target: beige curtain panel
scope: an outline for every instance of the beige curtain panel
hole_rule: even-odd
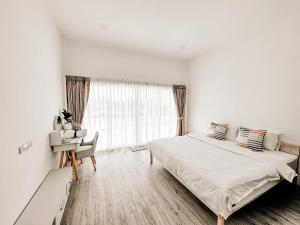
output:
[[[172,88],[175,102],[176,106],[177,114],[177,135],[180,136],[185,135],[185,113],[186,95],[186,86],[184,85],[172,85]]]
[[[66,78],[66,84],[67,106],[68,110],[73,116],[73,122],[81,124],[83,119],[84,114],[87,104],[89,96],[90,88],[90,77],[72,76],[67,75]]]

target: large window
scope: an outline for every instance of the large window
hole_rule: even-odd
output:
[[[171,86],[122,81],[98,80],[92,80],[90,90],[90,94],[86,111],[84,116],[83,125],[88,131],[88,138],[91,138],[96,131],[100,132],[98,150],[103,150],[117,147],[144,144],[151,140],[168,137],[175,136],[176,130],[176,109]]]

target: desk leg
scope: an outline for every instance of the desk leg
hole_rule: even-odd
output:
[[[77,166],[77,162],[75,156],[75,150],[71,150],[72,156],[72,161],[73,167],[75,174],[76,180],[79,180],[78,171]]]
[[[64,167],[68,166],[69,158],[69,151],[66,151],[66,157]]]
[[[59,168],[62,168],[64,156],[64,151],[61,151],[61,155],[60,160]]]

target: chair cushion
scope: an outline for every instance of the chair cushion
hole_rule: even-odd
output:
[[[93,147],[93,145],[83,145],[85,146],[80,146],[80,147],[76,149],[76,153],[83,151],[85,151]]]
[[[80,146],[76,151],[76,159],[84,158],[89,157],[94,155],[94,150],[93,145],[87,145],[85,146]]]

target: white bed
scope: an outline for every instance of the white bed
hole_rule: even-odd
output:
[[[233,213],[255,199],[268,190],[280,182],[280,180],[285,179],[291,182],[296,175],[295,169],[297,164],[298,157],[294,155],[278,151],[270,151],[256,152],[237,146],[234,142],[228,141],[222,141],[206,137],[205,135],[196,135],[191,134],[184,136],[158,140],[150,142],[149,146],[151,161],[153,156],[162,163],[162,165],[186,187],[209,208],[218,216],[218,224],[223,224],[225,220]]]

